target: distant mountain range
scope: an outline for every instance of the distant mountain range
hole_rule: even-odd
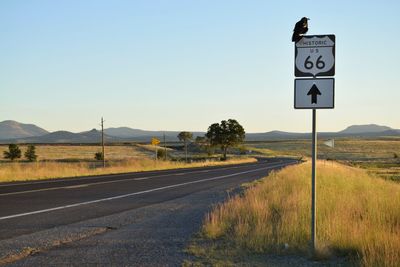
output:
[[[0,139],[9,139],[22,138],[34,136],[41,136],[49,133],[49,132],[35,125],[31,124],[25,124],[10,120],[5,120],[7,121],[0,122]]]
[[[78,133],[74,133],[66,131],[58,131],[39,136],[33,136],[29,137],[5,140],[0,140],[1,143],[7,142],[8,143],[12,142],[21,143],[99,143],[101,139],[101,132],[95,129],[85,132]],[[110,142],[115,142],[119,141],[119,139],[111,136],[105,135],[105,139]]]
[[[122,139],[133,139],[137,141],[148,141],[150,137],[155,137],[163,139],[165,134],[165,136],[166,140],[173,141],[177,141],[177,135],[178,135],[180,131],[150,131],[146,130],[134,129],[127,127],[121,127],[117,128],[108,128],[104,130],[105,134],[109,135],[110,136]],[[204,136],[205,132],[192,132],[194,137],[199,136]]]
[[[101,139],[101,132],[95,129],[79,133],[74,133],[67,131],[63,131],[49,132],[33,124],[25,124],[14,121],[9,120],[0,122],[0,143],[6,144],[9,143],[99,143]],[[180,131],[149,131],[124,127],[110,128],[105,129],[105,140],[108,142],[127,142],[131,141],[140,142],[149,142],[153,136],[162,140],[164,136],[167,142],[178,141],[177,136]],[[391,136],[400,136],[400,130],[390,128],[390,127],[373,124],[367,125],[352,125],[341,131],[337,132],[318,132],[319,137],[324,138],[349,137],[368,137]],[[311,133],[297,133],[278,131],[272,131],[261,133],[246,133],[246,141],[260,141],[310,138]],[[204,136],[205,132],[193,132],[193,136]]]
[[[393,130],[395,130],[391,128],[386,126],[382,126],[374,124],[371,124],[367,125],[354,125],[350,126],[343,130],[338,133],[345,134],[350,134],[369,133],[379,133]]]

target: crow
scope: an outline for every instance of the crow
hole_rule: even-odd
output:
[[[307,33],[308,29],[308,22],[309,18],[305,17],[304,16],[301,20],[296,23],[294,28],[292,38],[292,42],[298,42],[301,38],[303,34]]]

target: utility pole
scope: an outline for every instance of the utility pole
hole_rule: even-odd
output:
[[[105,167],[106,166],[105,161],[105,153],[104,138],[104,121],[102,116],[101,121],[101,126],[102,132],[101,136],[102,148],[102,153],[103,163],[103,167]]]
[[[188,159],[187,144],[187,140],[185,140],[185,159],[186,163],[188,163]]]
[[[166,162],[167,158],[167,154],[166,141],[165,132],[163,133],[164,145],[164,153],[165,151],[164,155],[164,159]]]

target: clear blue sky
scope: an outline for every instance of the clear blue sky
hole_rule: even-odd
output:
[[[36,124],[51,131],[60,129],[80,131],[98,127],[101,116],[105,118],[107,127],[125,126],[154,130],[206,130],[209,124],[234,117],[244,126],[247,132],[261,132],[275,130],[305,132],[311,129],[311,111],[293,109],[294,49],[290,39],[295,22],[304,16],[310,17],[309,34],[336,34],[336,109],[318,111],[318,131],[338,131],[352,124],[378,123],[400,129],[400,30],[400,1],[191,1],[179,0],[107,1],[71,0],[49,1],[1,0],[0,5],[0,121],[9,119]]]

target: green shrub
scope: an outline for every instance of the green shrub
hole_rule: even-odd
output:
[[[27,151],[24,154],[25,158],[29,161],[32,162],[37,160],[37,157],[35,149],[36,149],[34,145],[28,145]]]
[[[103,160],[104,159],[103,154],[102,152],[96,152],[94,158],[97,160]]]
[[[164,149],[158,149],[157,152],[157,158],[159,159],[163,159],[161,160],[165,159],[166,153]]]
[[[10,144],[9,147],[9,151],[4,151],[4,158],[6,159],[10,159],[12,162],[15,158],[16,159],[21,157],[21,151],[18,145],[14,144]]]

